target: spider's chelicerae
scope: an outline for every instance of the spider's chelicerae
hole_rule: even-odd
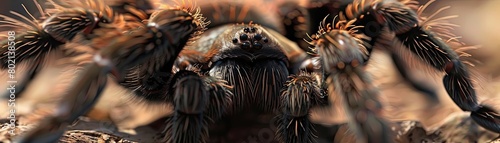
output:
[[[57,112],[33,130],[19,138],[18,142],[54,142],[61,136],[66,126],[88,111],[99,97],[110,75],[121,85],[134,91],[138,99],[147,102],[160,102],[174,105],[174,113],[166,120],[161,142],[186,143],[209,142],[234,142],[230,136],[235,122],[246,122],[252,127],[252,115],[273,115],[277,120],[276,141],[288,143],[316,142],[315,127],[320,126],[312,123],[309,117],[311,108],[330,105],[335,100],[342,100],[352,129],[355,133],[359,142],[394,142],[387,124],[379,114],[382,106],[377,99],[378,93],[364,69],[373,48],[378,48],[389,53],[402,76],[416,89],[425,93],[430,100],[437,101],[435,91],[408,75],[405,59],[398,51],[406,48],[435,69],[446,73],[443,80],[446,90],[455,103],[463,110],[471,112],[471,118],[482,127],[500,133],[500,118],[498,113],[486,106],[479,104],[465,64],[459,60],[459,55],[440,39],[455,38],[449,31],[454,24],[440,23],[444,18],[421,17],[421,12],[427,5],[420,8],[418,2],[410,0],[390,1],[357,0],[338,7],[338,1],[310,3],[315,7],[302,7],[292,2],[283,3],[275,13],[266,13],[256,4],[249,1],[241,2],[224,1],[195,3],[190,1],[179,2],[175,5],[158,7],[153,6],[150,1],[130,0],[117,0],[104,2],[99,0],[67,1],[50,1],[41,18],[29,18],[16,14],[21,20],[2,15],[2,26],[14,28],[17,34],[16,41],[2,41],[1,59],[5,61],[15,57],[16,62],[31,61],[32,67],[21,85],[27,85],[36,76],[48,52],[62,49],[70,60],[83,67],[75,81],[66,93]],[[20,94],[24,89],[19,87],[16,94]],[[7,68],[9,63],[3,63],[2,68]],[[432,32],[432,28],[441,30]]]

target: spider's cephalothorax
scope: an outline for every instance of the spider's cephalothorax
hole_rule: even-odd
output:
[[[280,102],[277,96],[289,74],[288,70],[288,61],[282,47],[272,35],[265,29],[257,25],[235,25],[228,28],[214,42],[210,50],[216,53],[210,59],[213,64],[212,69],[209,71],[210,75],[221,77],[229,82],[234,87],[233,92],[235,94],[234,103],[234,107],[241,106],[258,105],[260,109],[265,109],[269,111],[278,107]]]
[[[99,97],[107,81],[107,74],[113,74],[120,85],[133,90],[138,99],[148,102],[157,102],[173,105],[174,110],[165,123],[165,130],[161,131],[163,143],[230,142],[245,141],[249,135],[262,135],[253,131],[263,123],[272,128],[273,123],[277,123],[274,131],[277,136],[268,140],[289,143],[314,142],[322,138],[315,135],[315,128],[321,126],[310,121],[311,109],[317,106],[324,106],[333,103],[343,103],[351,127],[360,142],[393,142],[389,128],[380,114],[383,105],[377,100],[378,93],[365,69],[373,48],[379,48],[389,53],[403,77],[416,89],[436,100],[435,91],[413,79],[406,71],[407,65],[396,51],[400,48],[407,48],[436,69],[447,73],[443,80],[450,96],[461,109],[472,112],[471,116],[479,125],[496,132],[500,132],[500,118],[497,112],[486,106],[478,104],[468,71],[457,54],[429,29],[438,25],[427,23],[428,19],[420,17],[421,9],[413,9],[416,2],[408,0],[396,1],[381,1],[355,0],[344,8],[342,13],[331,13],[339,7],[323,6],[329,10],[319,12],[288,3],[276,14],[261,11],[258,4],[246,2],[208,2],[196,7],[192,1],[183,1],[174,6],[152,10],[149,2],[129,0],[119,1],[106,5],[100,0],[86,0],[83,4],[69,0],[68,4],[76,4],[82,8],[74,8],[53,3],[56,11],[47,19],[36,19],[30,25],[3,15],[1,23],[14,28],[29,28],[20,39],[18,50],[22,53],[20,61],[31,58],[37,61],[49,50],[66,50],[68,57],[77,56],[73,60],[84,65],[76,81],[67,92],[56,115],[50,117],[34,130],[20,138],[19,142],[52,142],[58,139],[65,129],[65,125],[72,122],[89,110]],[[314,20],[311,15],[324,17],[329,14],[338,15],[339,19],[329,23]],[[318,31],[308,31],[310,23],[321,23]],[[7,55],[9,45],[2,41],[2,53]],[[25,84],[29,83],[38,70],[33,70]],[[306,31],[315,34],[306,41],[299,40],[307,37]],[[87,48],[71,47],[76,44]],[[274,19],[284,20],[282,24]],[[7,56],[1,56],[2,60],[6,60]],[[236,129],[244,126],[244,131]],[[43,25],[37,20],[44,20]]]

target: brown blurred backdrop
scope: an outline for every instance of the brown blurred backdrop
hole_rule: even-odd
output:
[[[462,40],[469,45],[480,45],[482,49],[472,51],[473,56],[481,60],[483,64],[477,66],[485,80],[480,83],[479,89],[481,98],[491,105],[497,105],[496,97],[500,95],[500,85],[496,76],[500,68],[500,56],[496,56],[500,53],[500,36],[496,36],[500,33],[500,0],[438,0],[428,8],[427,12],[433,12],[438,9],[445,6],[452,6],[441,14],[446,15],[459,15],[459,17],[451,21],[462,26],[454,31],[456,35],[462,35]],[[384,54],[375,52],[369,70],[374,75],[375,81],[381,88],[383,99],[386,106],[384,114],[389,118],[395,120],[419,120],[429,127],[434,127],[439,126],[440,122],[453,112],[461,112],[448,97],[442,86],[442,74],[435,74],[427,75],[423,73],[416,73],[431,84],[436,86],[439,92],[442,103],[436,106],[430,106],[421,94],[416,92],[400,79],[388,57]],[[155,119],[168,113],[168,106],[158,105],[141,106],[129,102],[128,92],[115,85],[111,85],[106,91],[105,95],[94,111],[96,118],[100,118],[108,120],[114,120],[125,127],[133,127],[147,123]],[[33,112],[33,110],[50,106],[38,103],[47,98],[52,98],[62,91],[52,90],[57,86],[65,86],[57,82],[61,80],[68,79],[61,76],[62,68],[55,68],[44,72],[44,78],[38,79],[38,84],[30,88],[29,96],[19,99],[19,108],[24,107],[27,109],[19,109],[20,114],[25,114]],[[0,5],[0,13],[8,15],[11,10],[18,11],[24,13],[21,3],[25,3],[31,12],[36,10],[31,0],[8,1],[4,0]],[[337,122],[342,120],[335,116],[322,116],[317,119],[326,122]],[[6,116],[8,111],[4,111],[6,103],[0,100],[0,117]],[[4,87],[6,83],[1,80],[0,86]],[[0,78],[5,79],[5,73],[1,73]],[[419,0],[424,4],[428,0]],[[65,75],[71,75],[67,71]],[[116,116],[128,116],[126,117],[114,117]]]

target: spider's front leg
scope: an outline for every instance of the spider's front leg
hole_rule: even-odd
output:
[[[101,50],[94,55],[92,62],[85,66],[81,72],[77,81],[72,85],[62,101],[58,112],[54,115],[41,123],[40,126],[22,137],[18,142],[54,142],[58,139],[68,123],[74,122],[78,117],[86,113],[98,99],[101,92],[105,85],[107,74],[114,70],[119,79],[121,75],[116,73],[144,63],[153,64],[148,66],[159,67],[154,65],[164,63],[146,62],[152,58],[157,58],[161,55],[163,59],[172,64],[177,56],[189,39],[203,31],[206,24],[202,17],[186,9],[174,9],[158,10],[151,18],[148,24],[145,28],[125,34],[119,30],[112,30],[98,31],[107,34],[99,38],[92,39],[90,46]]]
[[[51,52],[62,49],[63,45],[70,42],[80,36],[90,39],[95,37],[94,29],[99,29],[104,24],[111,24],[118,21],[109,7],[103,6],[98,8],[88,3],[90,0],[82,2],[72,1],[70,6],[52,1],[48,1],[57,8],[46,10],[51,12],[47,18],[45,13],[40,13],[42,16],[36,20],[29,11],[25,11],[31,16],[31,19],[16,12],[10,12],[19,17],[9,17],[0,13],[0,21],[1,27],[5,27],[10,28],[9,35],[17,35],[11,40],[2,40],[0,43],[0,60],[5,61],[12,60],[18,63],[25,63],[35,68],[30,68],[21,82],[17,86],[16,95],[21,95],[27,85],[34,79],[45,64],[47,57]],[[79,52],[71,47],[63,50],[72,51],[67,53],[75,53]],[[0,65],[0,69],[6,69],[8,64],[5,62]],[[39,11],[44,11],[38,2],[34,1],[37,6]],[[75,55],[68,54],[64,56],[71,57]]]
[[[328,30],[313,41],[315,48],[320,56],[321,60],[321,66],[325,80],[326,87],[331,100],[335,99],[339,99],[343,100],[344,106],[352,129],[359,139],[358,142],[392,142],[391,137],[390,130],[386,122],[381,118],[380,114],[382,107],[381,103],[377,99],[378,92],[372,84],[371,79],[364,69],[364,63],[367,56],[366,49],[359,44],[357,40],[346,31],[340,30]],[[334,98],[335,95],[342,96],[338,98]]]

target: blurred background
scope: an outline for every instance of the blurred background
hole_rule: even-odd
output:
[[[452,32],[461,36],[460,40],[470,46],[476,46],[481,48],[468,51],[473,57],[482,63],[476,64],[475,69],[480,77],[476,78],[478,95],[481,102],[494,107],[499,111],[500,95],[500,57],[500,35],[500,25],[500,0],[436,0],[423,14],[429,15],[443,7],[450,6],[450,8],[441,12],[440,16],[453,15],[459,15],[459,17],[451,20],[450,22],[461,26]],[[375,84],[380,87],[382,100],[385,105],[383,115],[393,121],[416,120],[421,122],[427,130],[432,130],[441,126],[451,114],[462,112],[450,99],[443,87],[441,73],[429,74],[415,70],[414,75],[434,86],[438,91],[441,103],[433,106],[419,93],[414,91],[406,82],[402,81],[391,62],[389,57],[383,53],[375,51],[368,69],[373,75]],[[130,100],[131,93],[111,82],[109,87],[105,90],[105,94],[94,109],[88,115],[93,119],[111,121],[123,129],[133,128],[147,124],[170,113],[170,105],[148,105]],[[17,109],[17,114],[28,114],[41,112],[40,116],[29,118],[24,121],[26,123],[35,122],[38,118],[43,117],[43,113],[50,113],[54,102],[63,91],[70,81],[72,73],[71,68],[58,66],[54,64],[42,72],[42,76],[31,86],[25,96],[16,99]],[[5,0],[0,3],[0,14],[12,16],[8,11],[16,11],[24,13],[21,3],[25,4],[35,17],[39,14],[32,0],[9,1]],[[345,117],[334,114],[330,115],[314,114],[313,118],[319,122],[326,124],[332,124],[345,121]],[[8,117],[7,101],[0,99],[0,117]],[[3,71],[0,75],[0,87],[6,87],[7,83],[2,81],[7,77]],[[22,68],[30,68],[19,64],[17,75],[22,75]],[[419,0],[420,4],[425,4],[428,0]],[[417,63],[416,67],[426,67]],[[1,88],[0,93],[5,92]]]

